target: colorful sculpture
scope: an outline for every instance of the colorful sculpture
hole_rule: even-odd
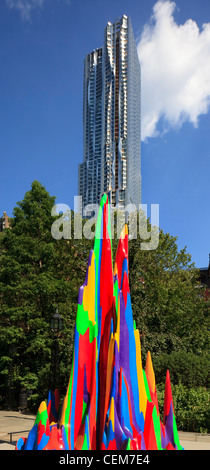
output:
[[[154,372],[150,352],[148,352],[145,372],[142,368],[140,340],[139,332],[133,322],[129,285],[128,250],[128,231],[126,225],[121,233],[113,273],[111,229],[108,198],[105,194],[101,200],[96,229],[94,250],[90,252],[85,282],[79,289],[72,366],[68,388],[59,417],[59,399],[57,390],[49,393],[48,403],[42,402],[33,427],[27,439],[19,438],[15,449],[66,449],[92,449],[116,449],[120,450],[135,449],[157,450],[166,449],[173,450],[182,448],[179,442],[173,405],[169,373],[167,372],[166,380],[163,424],[160,419]]]

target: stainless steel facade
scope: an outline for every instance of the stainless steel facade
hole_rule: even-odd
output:
[[[132,202],[138,207],[141,202],[141,146],[140,123],[140,66],[130,18],[125,15],[120,19],[106,25],[104,36],[104,45],[102,49],[98,49],[87,55],[84,64],[83,124],[84,147],[83,162],[79,167],[79,194],[83,199],[83,207],[90,203],[98,203],[103,193],[108,193],[112,204],[124,206]]]
[[[101,188],[101,171],[102,149],[102,49],[100,48],[92,52],[85,57],[84,64],[83,106],[83,163],[79,165],[79,193],[82,197],[83,208],[88,204],[100,202]]]

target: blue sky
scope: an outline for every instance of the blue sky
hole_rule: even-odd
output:
[[[209,188],[210,166],[210,68],[210,0],[179,0],[175,1],[134,0],[0,0],[0,156],[1,160],[0,215],[5,210],[10,216],[17,201],[22,199],[34,179],[39,180],[51,194],[57,197],[56,202],[68,204],[72,208],[77,190],[78,163],[82,163],[82,146],[83,138],[82,117],[83,61],[86,54],[103,44],[103,33],[107,22],[126,14],[131,18],[142,69],[142,202],[148,205],[148,216],[151,203],[160,203],[160,226],[164,231],[178,237],[179,250],[186,245],[197,267],[207,266],[210,249],[210,207]]]

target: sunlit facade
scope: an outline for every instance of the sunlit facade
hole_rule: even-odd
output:
[[[92,203],[99,203],[102,190],[101,185],[101,171],[102,149],[102,49],[100,48],[92,52],[85,57],[84,64],[83,106],[83,163],[79,165],[79,194],[82,198],[83,207]]]
[[[92,203],[98,203],[103,193],[109,194],[110,201],[113,205],[124,206],[132,202],[138,208],[141,201],[141,146],[140,123],[140,68],[134,36],[130,19],[125,15],[113,23],[108,22],[104,34],[104,44],[102,49],[98,49],[87,55],[85,59],[84,74],[83,117],[83,127],[84,145],[83,162],[79,167],[79,193],[82,197],[83,206]]]

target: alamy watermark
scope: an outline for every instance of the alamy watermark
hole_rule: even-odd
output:
[[[150,211],[150,223],[148,224],[147,204],[142,204],[137,208],[135,204],[129,204],[123,207],[109,205],[110,209],[110,231],[109,236],[112,238],[116,237],[119,239],[121,232],[126,222],[128,224],[129,230],[129,240],[137,239],[139,232],[140,240],[140,250],[153,250],[157,248],[159,243],[159,204],[151,204]],[[83,210],[83,216],[88,218],[84,220],[80,209],[82,206],[82,200],[81,196],[74,196],[74,210],[73,212],[67,204],[57,204],[53,206],[51,213],[52,216],[57,217],[51,227],[51,234],[54,239],[59,240],[63,238],[67,240],[72,238],[77,239],[82,239],[83,235],[87,239],[93,239],[95,236],[95,230],[97,218],[100,206],[99,204],[88,204]],[[104,237],[102,233],[100,237]]]

